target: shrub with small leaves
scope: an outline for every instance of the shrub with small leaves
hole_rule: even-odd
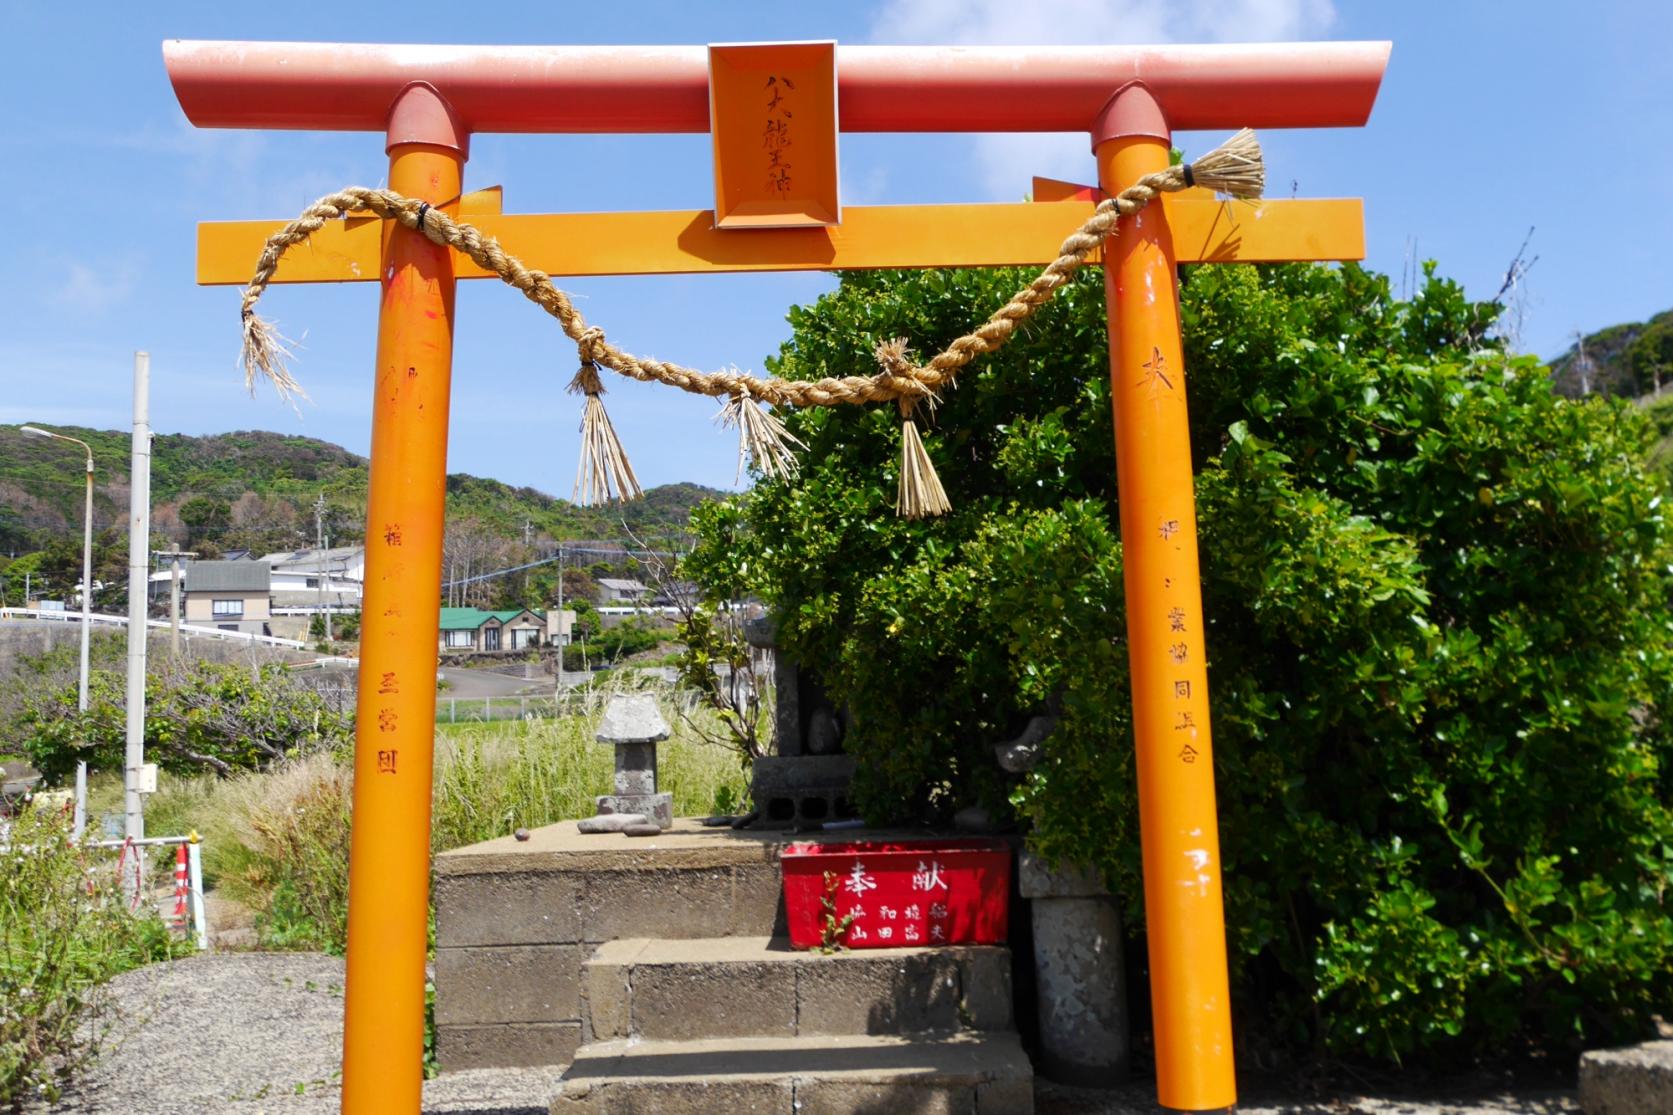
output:
[[[1285,266],[1188,268],[1181,286],[1228,928],[1244,1040],[1258,1045],[1440,1059],[1540,1048],[1559,1052],[1648,1033],[1652,1016],[1673,1006],[1673,823],[1669,713],[1673,708],[1673,559],[1660,479],[1645,470],[1649,425],[1630,405],[1555,397],[1538,361],[1510,355],[1488,335],[1497,307],[1471,302],[1430,267],[1411,300],[1394,299],[1387,279],[1358,267]],[[727,512],[698,517],[700,544],[686,567],[718,589],[737,574],[777,611],[786,652],[823,672],[833,698],[848,709],[860,804],[870,819],[940,818],[973,801],[1017,818],[1040,853],[1100,866],[1144,933],[1103,285],[1092,273],[1066,286],[1008,346],[965,370],[923,432],[955,509],[943,519],[908,523],[893,515],[899,420],[889,408],[812,409],[785,416],[807,447],[797,479],[760,481]],[[900,335],[933,352],[1028,278],[1017,271],[845,274],[838,290],[790,314],[793,336],[769,367],[795,378],[871,374],[876,341]],[[1059,715],[1039,765],[1020,778],[999,771],[991,747],[1045,707]]]

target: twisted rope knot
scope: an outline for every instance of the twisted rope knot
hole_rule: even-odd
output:
[[[605,331],[597,326],[586,326],[576,338],[579,355],[582,365],[596,365],[605,341]]]
[[[929,374],[926,370],[915,365],[908,356],[908,340],[902,336],[879,342],[874,349],[874,355],[882,370],[876,380],[895,398],[903,418],[909,417],[920,401],[928,400],[933,403],[936,393],[927,381]]]

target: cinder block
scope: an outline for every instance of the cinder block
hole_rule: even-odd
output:
[[[700,1040],[747,1036],[790,1037],[796,1032],[796,966],[784,963],[751,963],[636,965],[631,971],[632,1036],[648,1040]]]
[[[1010,1078],[984,1082],[977,1085],[975,1105],[976,1115],[1035,1115],[1033,1079],[1025,1078]]]
[[[443,1071],[569,1064],[581,1042],[579,1022],[470,1026],[436,1026],[436,1045],[438,1060]]]
[[[499,1023],[578,1021],[581,1015],[579,981],[583,950],[579,945],[437,948],[435,960],[436,1003],[435,1014],[437,1025],[477,1025]]]
[[[572,943],[581,940],[577,906],[577,876],[560,872],[516,872],[449,875],[437,875],[434,892],[438,947]]]
[[[580,925],[586,941],[601,942],[626,937],[684,939],[713,936],[713,927],[730,923],[733,882],[729,867],[688,870],[634,870],[595,872],[585,875],[579,900]]]
[[[775,863],[739,864],[732,868],[733,890],[728,931],[731,936],[787,936],[788,932],[780,867]]]
[[[978,947],[965,950],[959,960],[961,994],[960,1015],[964,1028],[986,1031],[1000,1031],[1013,1029],[1012,957],[1009,949],[993,947]]]
[[[950,1032],[959,1028],[960,981],[953,953],[930,951],[890,955],[890,949],[798,963],[799,974],[796,990],[798,1034],[807,1035],[869,1034],[874,1035]]]
[[[947,1115],[977,1115],[974,1088],[968,1085],[931,1083],[911,1084],[903,1082],[875,1083],[840,1080],[813,1080],[799,1083],[796,1088],[796,1115]]]
[[[631,966],[626,964],[601,964],[596,961],[584,964],[582,969],[585,998],[583,1012],[587,1041],[608,1041],[628,1038],[631,1034]]]

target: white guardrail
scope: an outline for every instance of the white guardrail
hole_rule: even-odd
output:
[[[205,636],[264,645],[300,649],[307,645],[300,641],[264,635],[182,623],[179,630],[184,634]],[[0,611],[0,620],[28,619],[67,623],[79,623],[82,617],[80,612],[3,607]],[[95,613],[88,616],[92,623],[126,628],[129,617]],[[152,629],[168,630],[172,626],[168,620],[148,619],[147,626]]]

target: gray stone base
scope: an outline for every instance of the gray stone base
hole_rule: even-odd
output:
[[[666,831],[673,824],[671,793],[651,794],[617,794],[603,795],[595,798],[599,814],[640,814]]]
[[[1611,1050],[1590,1051],[1582,1055],[1579,1067],[1579,1093],[1584,1115],[1650,1115],[1654,1113],[1673,1113],[1673,1040],[1662,1040]]]
[[[1071,1085],[1106,1088],[1124,1082],[1128,1076],[1129,1042],[1121,918],[1118,907],[1095,872],[1076,866],[1052,867],[1026,851],[1019,859],[1019,890],[1031,903],[1037,994],[1041,1072],[1049,1079]]]

